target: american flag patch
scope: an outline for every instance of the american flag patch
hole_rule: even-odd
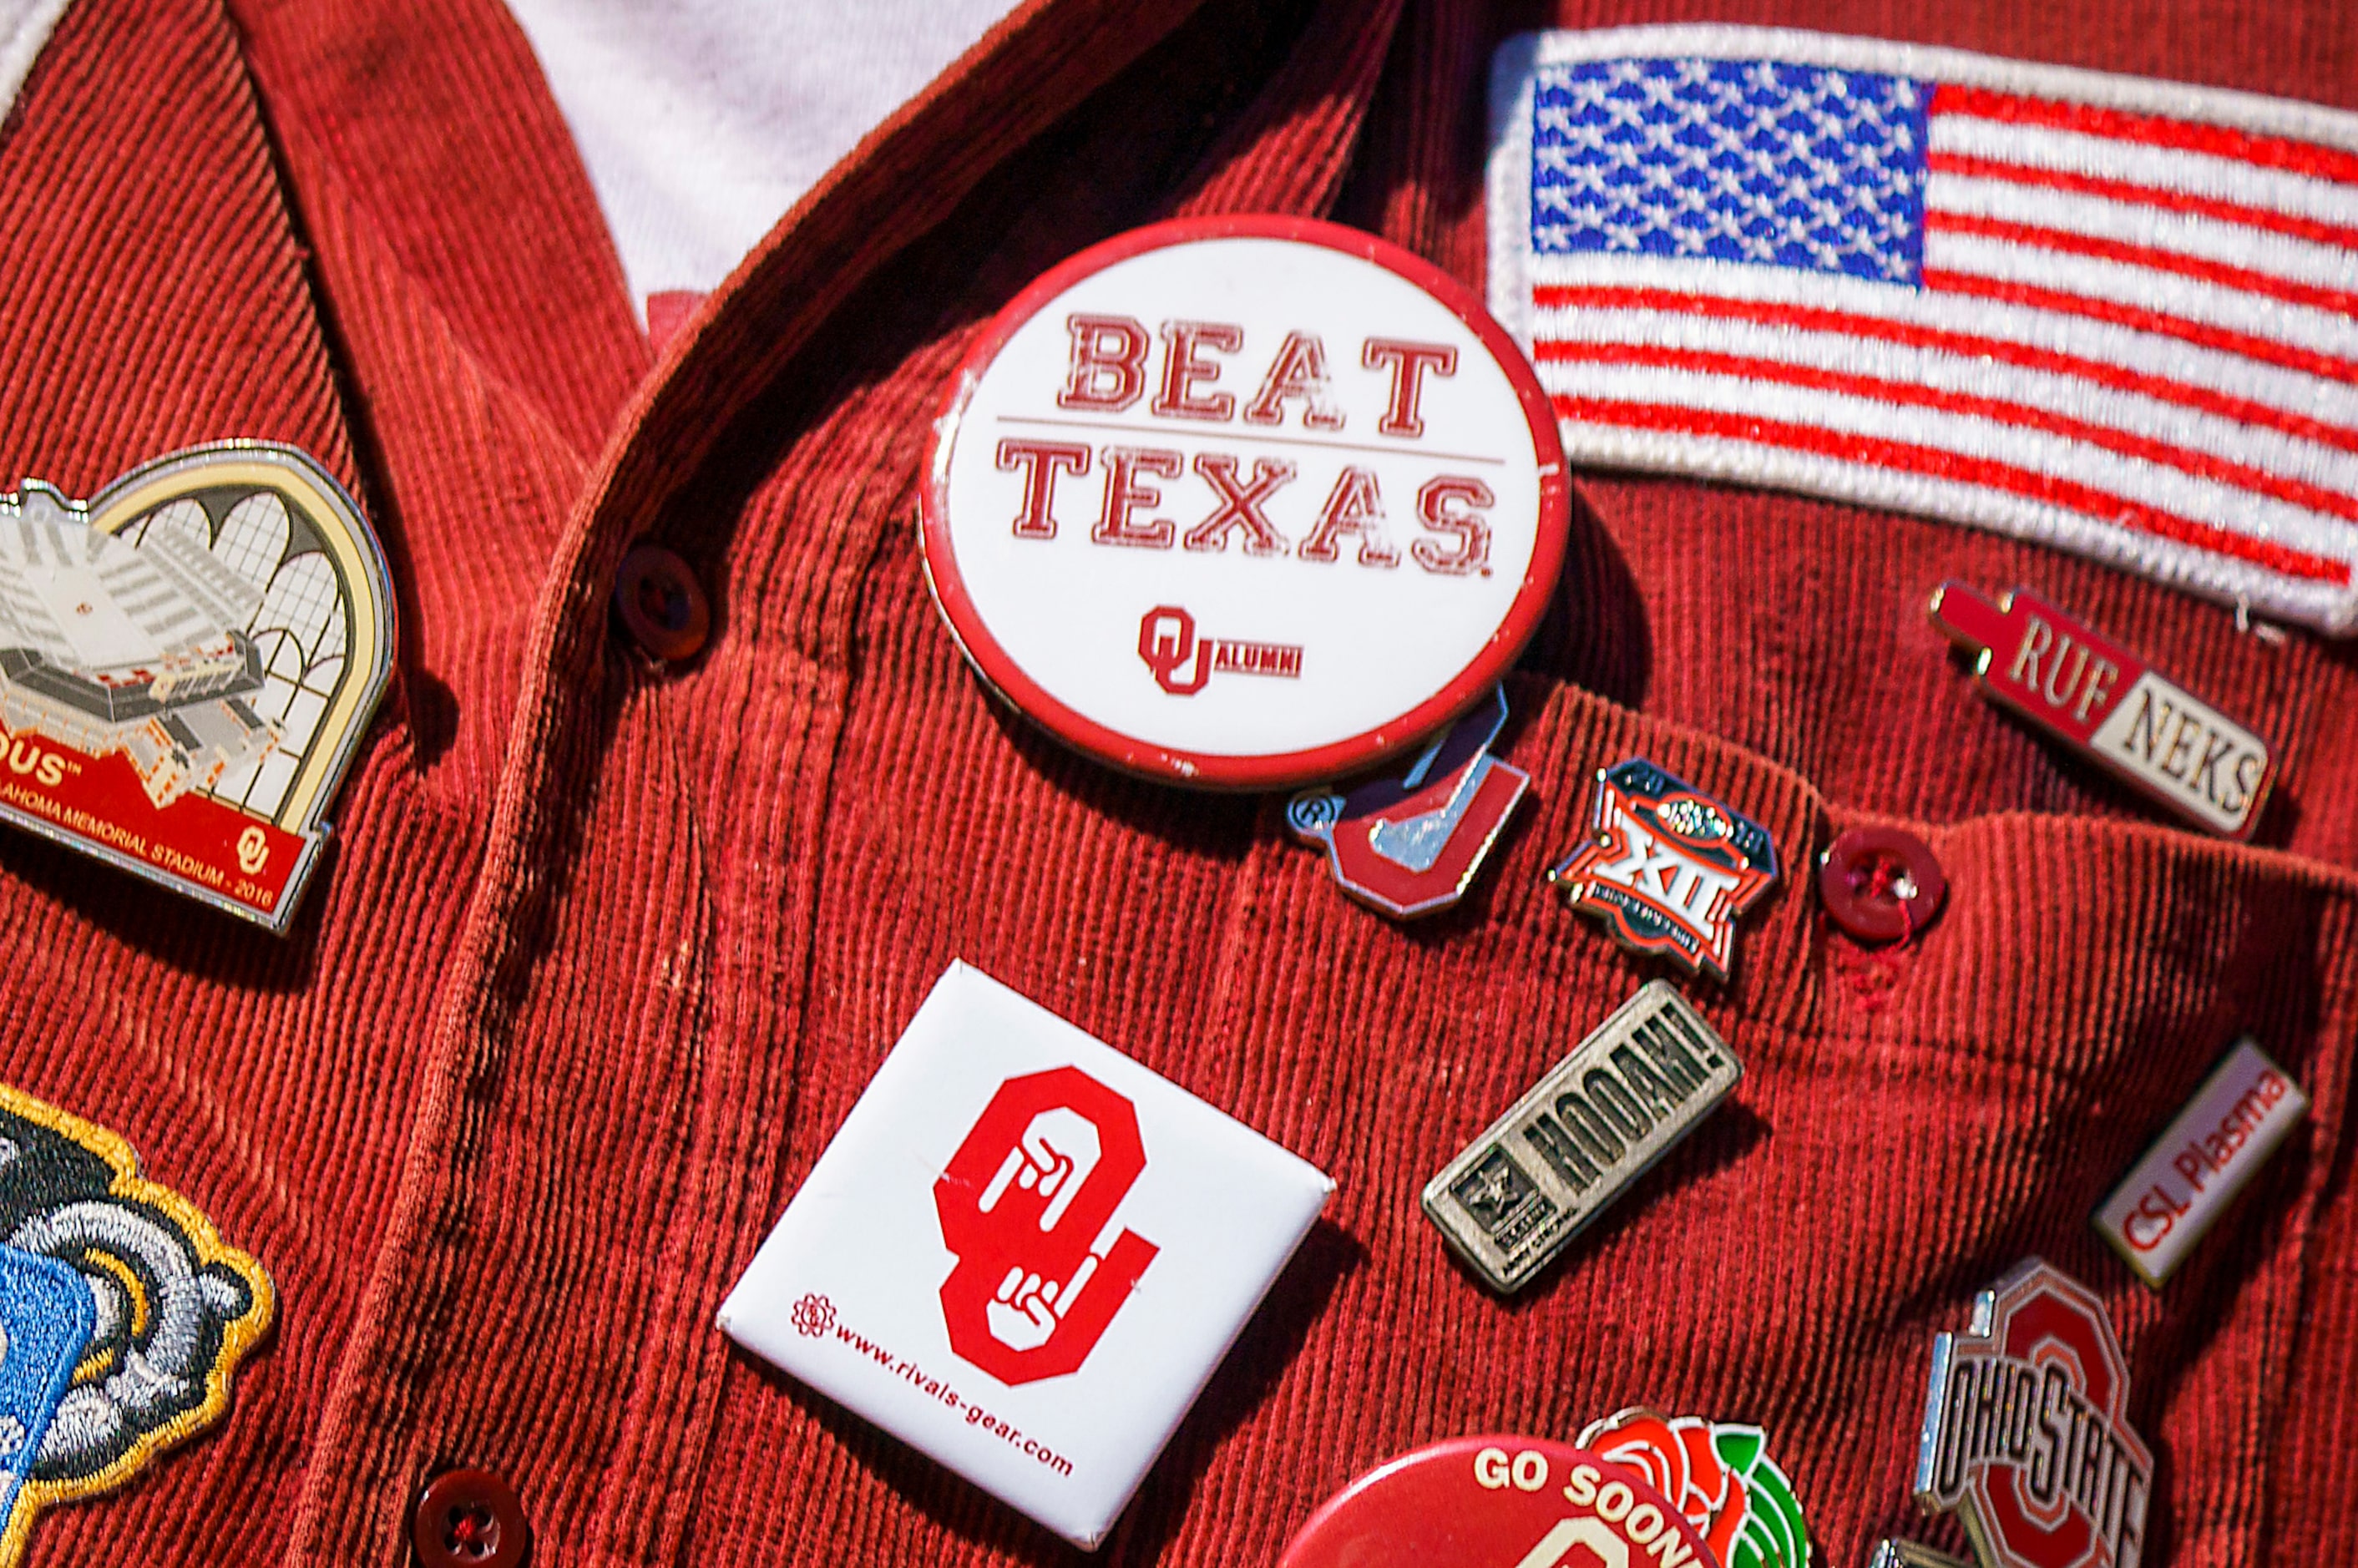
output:
[[[2103,559],[2220,600],[2346,635],[2358,622],[2358,116],[2285,101],[1878,42],[1748,27],[1682,27],[1526,36],[1504,45],[1496,65],[1489,193],[1492,309],[1532,354],[1574,460],[1788,489],[1998,530]]]

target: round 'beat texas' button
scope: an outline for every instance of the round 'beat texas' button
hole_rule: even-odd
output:
[[[1281,788],[1349,772],[1425,738],[1495,685],[1542,616],[1563,559],[1568,505],[1562,452],[1546,397],[1521,354],[1468,290],[1419,258],[1367,233],[1309,220],[1238,217],[1168,222],[1114,238],[1049,271],[1003,310],[961,366],[937,430],[924,495],[923,549],[929,583],[961,647],[989,684],[1061,740],[1116,767],[1174,782],[1226,788]]]
[[[1718,1568],[1702,1538],[1685,1519],[1636,1472],[1563,1444],[1531,1438],[1492,1435],[1455,1438],[1398,1457],[1357,1480],[1319,1509],[1282,1553],[1278,1568]]]

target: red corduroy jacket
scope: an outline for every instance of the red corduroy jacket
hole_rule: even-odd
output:
[[[2020,1257],[2043,1254],[2103,1295],[2128,1353],[2132,1420],[2158,1455],[2149,1563],[2358,1563],[2358,1238],[2348,1092],[2358,1005],[2358,680],[2349,644],[2246,634],[2217,606],[2024,542],[1856,507],[1657,479],[1577,475],[1571,557],[1552,613],[1511,678],[1505,750],[1534,793],[1463,907],[1406,929],[1347,903],[1265,799],[1134,783],[1072,755],[998,705],[965,668],[919,571],[915,492],[945,376],[994,310],[1043,269],[1111,232],[1182,211],[1314,213],[1377,232],[1481,287],[1484,93],[1491,49],[1515,28],[1695,18],[1800,25],[2358,105],[2358,27],[2335,1],[1563,5],[1498,11],[1458,0],[1034,0],[814,189],[657,356],[636,324],[589,183],[524,38],[495,0],[79,0],[0,131],[0,467],[85,496],[146,457],[228,436],[306,448],[358,494],[390,555],[402,622],[395,678],[334,812],[336,844],[290,935],[278,939],[20,834],[0,835],[0,1082],[114,1130],[276,1281],[279,1321],[218,1424],[108,1494],[39,1515],[35,1565],[400,1564],[421,1481],[449,1464],[496,1470],[520,1495],[543,1566],[1043,1563],[1076,1554],[967,1484],[730,1346],[713,1312],[937,974],[968,959],[1335,1174],[1340,1191],[1103,1548],[1107,1563],[1268,1563],[1321,1498],[1397,1451],[1476,1430],[1563,1436],[1627,1404],[1762,1424],[1832,1565],[1894,1530],[1959,1547],[1908,1495],[1933,1336]],[[1595,767],[1648,756],[1768,826],[1790,872],[1741,930],[1733,981],[1686,988],[1747,1064],[1740,1090],[1526,1295],[1501,1303],[1451,1261],[1416,1206],[1422,1182],[1651,972],[1561,906],[1541,873],[1574,844]],[[2197,837],[1979,700],[1923,614],[1943,578],[2037,588],[2187,681],[2280,748],[2277,795],[2252,848]],[[2166,1291],[2138,1285],[2089,1229],[2089,1211],[2234,1037],[2248,1031],[2311,1095],[2309,1119]],[[1868,951],[1831,925],[1804,870],[1844,826],[1904,824],[1940,858],[1950,905],[1915,941]],[[641,537],[683,554],[714,602],[709,645],[672,666],[640,654],[609,608],[617,561]]]

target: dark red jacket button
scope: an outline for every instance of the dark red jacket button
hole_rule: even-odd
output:
[[[1820,860],[1818,883],[1822,900],[1832,921],[1854,939],[1865,943],[1886,943],[1908,937],[1928,925],[1942,906],[1947,890],[1944,874],[1929,847],[1915,836],[1892,827],[1858,827],[1843,832]]]
[[[640,544],[627,553],[618,569],[614,594],[617,611],[633,638],[653,657],[671,663],[690,658],[704,646],[710,630],[710,609],[703,589],[684,558],[660,545]]]
[[[516,1495],[504,1479],[490,1471],[463,1467],[440,1473],[428,1481],[413,1509],[410,1541],[418,1568],[523,1568],[530,1553],[530,1530]]]

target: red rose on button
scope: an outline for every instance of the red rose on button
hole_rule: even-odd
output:
[[[1676,1506],[1703,1536],[1721,1568],[1807,1568],[1811,1556],[1807,1525],[1788,1477],[1767,1455],[1765,1437],[1758,1428],[1692,1417],[1669,1418],[1647,1410],[1631,1408],[1592,1425],[1580,1435],[1579,1445],[1640,1476]]]

